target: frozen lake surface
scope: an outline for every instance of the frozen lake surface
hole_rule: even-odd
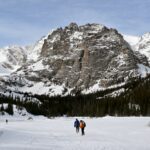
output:
[[[70,118],[65,117],[59,118],[49,119],[42,117],[35,117],[33,120],[10,118],[8,124],[5,123],[5,117],[0,117],[0,150],[150,150],[150,117],[113,117],[91,118],[79,118],[79,120],[82,119],[86,122],[85,136],[81,136],[81,133],[76,134],[75,129],[73,126],[75,118]]]

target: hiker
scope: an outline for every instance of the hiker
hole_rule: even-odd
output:
[[[79,128],[80,124],[78,119],[76,119],[74,123],[74,127],[76,128],[76,133],[78,133],[79,132]]]
[[[7,125],[8,121],[6,118],[6,123]]]
[[[80,124],[81,132],[82,135],[85,135],[84,128],[86,127],[86,123],[82,120],[80,120]]]

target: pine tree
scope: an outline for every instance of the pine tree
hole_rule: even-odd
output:
[[[13,105],[10,103],[9,102],[7,109],[5,111],[11,115],[13,115],[14,114],[13,109]]]

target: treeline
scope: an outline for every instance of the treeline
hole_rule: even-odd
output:
[[[15,104],[26,108],[28,112],[32,113],[36,115],[43,115],[51,117],[52,116],[60,116],[64,115],[71,116],[103,116],[107,115],[116,116],[137,116],[141,115],[146,116],[150,116],[150,75],[146,75],[148,76],[145,78],[133,78],[128,81],[128,84],[115,88],[97,92],[91,94],[83,95],[85,94],[80,94],[80,91],[77,92],[75,96],[71,95],[70,95],[63,97],[60,96],[50,97],[46,95],[32,95],[30,98],[28,97],[23,101],[19,99],[13,99],[13,101],[10,97],[8,101],[7,99],[6,101],[7,97],[3,97],[3,103],[7,101],[9,104],[10,102]],[[115,91],[119,90],[120,89],[124,89],[124,92],[113,97],[109,95]],[[39,100],[40,104],[33,101],[32,102],[32,98],[35,98]],[[0,97],[0,103],[2,102]]]
[[[0,94],[0,111],[3,116],[4,112],[6,112],[11,115],[15,114],[14,113],[14,107],[13,107],[15,104],[16,108],[16,109],[21,110],[24,108],[28,111],[26,112],[28,112],[34,115],[45,115],[42,112],[42,108],[40,108],[40,104],[36,102],[33,99],[32,101],[33,97],[28,97],[26,93],[25,92],[23,97],[26,99],[22,99],[19,97],[15,97],[14,99],[13,95],[10,94],[9,96],[6,96],[2,94]],[[6,108],[3,106],[7,105]]]
[[[44,113],[49,116],[61,116],[65,114],[65,115],[70,116],[103,116],[107,115],[116,116],[133,116],[131,115],[137,116],[141,115],[145,116],[149,116],[150,114],[150,75],[149,75],[145,78],[133,78],[129,79],[128,84],[125,85],[120,87],[115,88],[97,92],[91,94],[83,95],[85,94],[80,94],[80,92],[75,96],[67,95],[69,96],[61,97],[62,96],[51,97],[44,95],[33,95],[42,102],[42,109],[43,107],[45,111]],[[106,96],[113,92],[120,89],[124,89],[124,93],[114,96],[116,97]]]
[[[0,107],[0,114],[4,115],[4,112],[6,112],[11,115],[15,114],[14,113],[13,109],[13,105],[9,103],[8,103],[7,107],[4,107],[3,102]]]

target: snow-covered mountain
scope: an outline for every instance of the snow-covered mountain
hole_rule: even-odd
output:
[[[145,55],[148,59],[148,60],[150,64],[150,33],[148,33],[144,34],[143,36],[141,36],[139,41],[136,45],[136,49],[134,49],[140,52],[140,53]]]
[[[136,36],[124,35],[124,39],[129,43],[133,50],[140,53],[141,54],[145,55],[147,58],[150,64],[150,32],[149,32],[147,33],[146,33],[142,36],[140,37]]]
[[[12,91],[25,92],[36,94],[63,95],[73,92],[80,91],[84,92],[89,91],[93,92],[98,90],[125,83],[129,76],[130,77],[141,75],[144,76],[150,72],[149,64],[145,55],[149,58],[149,36],[138,37],[128,36],[123,36],[115,29],[110,29],[102,25],[96,24],[88,24],[79,26],[75,23],[72,23],[64,28],[59,28],[51,32],[46,36],[42,38],[33,45],[25,48],[17,47],[12,47],[1,49],[0,50],[2,58],[0,64],[1,73],[7,74],[11,73],[8,77],[4,77],[0,84],[3,89]]]
[[[10,47],[1,48],[0,51],[0,76],[7,75],[11,75],[9,74],[15,71],[19,68],[26,62],[27,56],[26,49],[24,47],[16,46],[8,46]]]

